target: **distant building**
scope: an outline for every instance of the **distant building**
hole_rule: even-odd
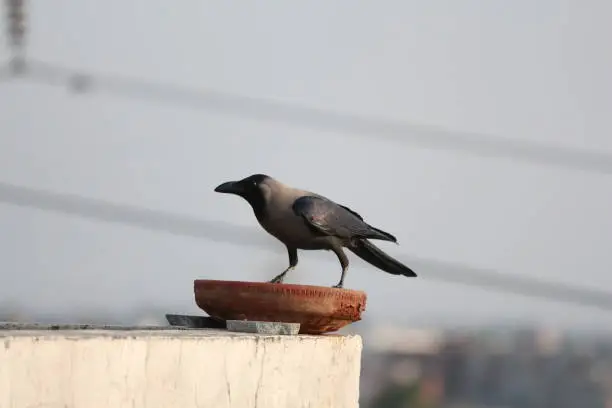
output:
[[[577,346],[556,331],[523,329],[514,331],[486,330],[468,333],[460,333],[424,330],[383,328],[372,332],[367,337],[373,342],[371,351],[364,353],[362,383],[363,406],[368,407],[367,402],[388,384],[418,385],[423,402],[444,404],[444,407],[470,406],[521,408],[612,408],[612,346],[604,347],[608,341]]]

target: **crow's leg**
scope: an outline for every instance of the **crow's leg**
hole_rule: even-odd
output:
[[[349,262],[348,258],[341,247],[335,246],[330,249],[336,254],[342,267],[342,271],[340,281],[332,288],[342,288],[343,286],[345,277],[349,266]]]
[[[282,283],[286,274],[295,268],[298,262],[298,256],[297,249],[292,247],[287,246],[287,250],[289,258],[289,266],[280,274],[271,280],[270,283]]]

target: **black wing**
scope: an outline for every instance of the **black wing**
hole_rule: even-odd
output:
[[[361,216],[347,207],[342,206],[324,198],[313,196],[304,196],[297,199],[294,203],[292,207],[295,214],[303,217],[308,224],[315,230],[323,234],[345,238],[359,237],[366,238],[372,235],[372,230],[370,226],[364,222]]]

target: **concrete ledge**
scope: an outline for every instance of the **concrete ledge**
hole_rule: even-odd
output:
[[[0,330],[0,407],[15,408],[29,407],[112,408],[159,408],[182,407],[246,408],[250,407],[271,408],[315,407],[358,408],[360,362],[362,345],[360,336],[277,336],[235,333],[218,330],[150,330]]]

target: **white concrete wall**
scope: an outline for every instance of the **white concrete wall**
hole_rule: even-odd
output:
[[[247,334],[233,334],[223,331],[208,330],[186,331],[171,330],[149,331],[98,330],[76,331],[0,331],[0,408],[122,408],[188,408],[193,407],[230,408],[290,408],[297,407],[324,408],[358,408],[359,377],[362,342],[360,336],[270,336]]]

